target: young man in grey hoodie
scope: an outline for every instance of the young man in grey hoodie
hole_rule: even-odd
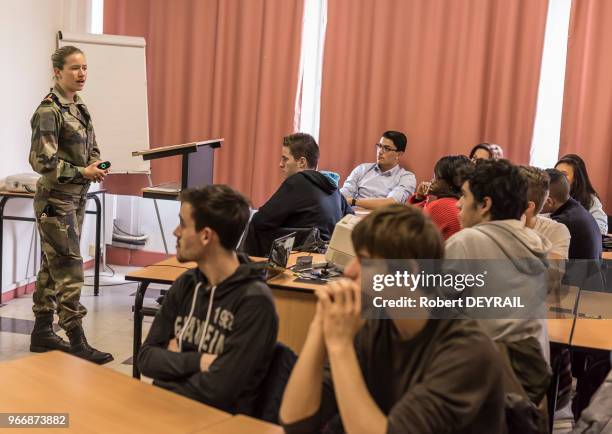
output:
[[[551,247],[551,242],[525,225],[520,219],[527,208],[528,181],[520,174],[519,168],[506,160],[483,160],[476,165],[475,169],[462,185],[462,196],[457,204],[460,211],[459,216],[463,229],[448,239],[445,248],[446,260],[479,260],[475,261],[455,261],[456,265],[469,272],[472,267],[481,268],[491,267],[486,285],[481,288],[473,287],[470,295],[479,296],[510,295],[521,295],[524,306],[544,308],[547,280],[547,254]],[[505,347],[516,375],[530,398],[537,404],[545,394],[548,384],[548,358],[549,352],[545,316],[531,317],[510,314],[504,318],[500,317],[479,321],[494,341]]]

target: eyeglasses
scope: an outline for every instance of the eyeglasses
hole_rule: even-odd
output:
[[[381,150],[386,153],[389,152],[398,152],[398,150],[385,145],[379,144],[381,143],[376,143],[375,146],[379,151]]]

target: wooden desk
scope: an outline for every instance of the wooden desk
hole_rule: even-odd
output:
[[[572,339],[572,346],[590,349],[612,351],[612,319],[591,319],[577,318]]]
[[[206,428],[231,418],[230,414],[151,385],[135,380],[113,370],[90,363],[65,353],[55,351],[0,363],[0,387],[4,392],[0,397],[1,412],[69,413],[69,431],[80,433],[91,433],[116,434],[141,432],[154,433],[187,433]],[[21,428],[14,431],[21,433],[39,433],[45,430]],[[57,432],[66,432],[59,428]]]
[[[95,243],[94,268],[94,296],[99,296],[99,273],[101,254],[101,237],[102,215],[103,208],[98,195],[107,193],[105,189],[103,189],[86,193],[86,199],[93,199],[96,207],[96,211],[86,211],[86,214],[93,214],[96,216],[95,231]],[[10,216],[4,215],[4,210],[7,202],[11,199],[19,198],[34,200],[34,193],[27,193],[4,191],[0,191],[0,259],[3,254],[3,223],[5,220],[12,221],[26,221],[35,223],[36,219],[32,217]],[[1,286],[3,269],[1,259],[0,262],[0,305],[2,305],[2,290]]]
[[[602,252],[602,258],[606,260],[612,260],[612,251],[604,251],[606,252]]]
[[[315,311],[316,300],[313,291],[321,285],[294,282],[295,277],[291,271],[287,270],[282,274],[269,280],[268,283],[272,290],[275,300],[276,309],[279,316],[279,334],[278,339],[299,354],[305,340],[307,331]],[[125,276],[126,280],[139,282],[135,297],[134,306],[133,369],[133,378],[140,378],[140,373],[137,366],[136,359],[142,340],[142,325],[143,317],[142,312],[144,296],[149,285],[153,283],[170,285],[182,274],[187,270],[195,267],[196,263],[180,263],[173,257],[132,272]],[[293,266],[296,262],[298,256],[304,256],[304,253],[292,253],[288,262],[288,266]],[[324,262],[324,255],[318,254],[313,254],[313,263]],[[253,257],[254,262],[266,259]]]
[[[571,316],[570,318],[551,318],[547,319],[547,325],[549,340],[553,343],[565,345],[569,345],[571,341],[572,328],[574,320]]]
[[[612,293],[584,290],[583,289],[580,293],[580,298],[578,308],[578,312],[581,317],[583,315],[601,317],[600,319],[612,319]]]
[[[238,415],[211,426],[194,432],[194,434],[276,434],[283,434],[284,430],[280,426],[269,423],[243,415]]]

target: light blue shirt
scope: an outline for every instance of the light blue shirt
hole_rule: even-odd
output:
[[[376,163],[365,163],[356,167],[347,178],[341,190],[343,195],[357,199],[376,198],[392,198],[399,203],[405,203],[410,195],[416,190],[416,178],[414,174],[402,168],[398,165],[386,172],[382,172]]]

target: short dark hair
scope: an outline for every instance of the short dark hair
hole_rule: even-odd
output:
[[[407,144],[407,139],[406,135],[401,132],[397,131],[390,130],[383,133],[382,137],[386,138],[392,141],[396,147],[397,151],[404,152],[406,148]]]
[[[557,202],[561,203],[565,203],[569,199],[570,195],[570,187],[567,178],[564,173],[556,169],[546,169],[546,173],[547,173],[550,179],[550,196]]]
[[[479,143],[473,147],[469,154],[469,159],[473,159],[475,154],[478,149],[482,149],[488,152],[489,153],[489,157],[491,160],[494,156],[494,155],[493,151],[488,143]]]
[[[294,133],[283,138],[283,146],[287,146],[294,159],[305,158],[309,169],[316,169],[319,158],[319,147],[314,139],[311,135],[303,133]]]
[[[435,179],[443,181],[448,188],[448,194],[445,196],[460,197],[462,181],[464,179],[473,171],[474,165],[470,159],[464,155],[450,155],[443,157],[437,161],[434,167],[434,175]],[[434,193],[438,197],[442,197],[439,195]]]
[[[53,68],[57,68],[62,70],[66,62],[66,58],[71,55],[77,53],[84,54],[82,50],[74,46],[67,45],[69,46],[64,46],[59,48],[55,50],[51,57],[52,63]]]
[[[570,187],[570,196],[582,204],[585,209],[589,210],[593,205],[593,196],[599,197],[591,183],[588,174],[585,163],[581,157],[575,154],[567,154],[560,159],[555,165],[555,169],[561,162],[572,166],[574,172],[573,181]]]
[[[491,220],[520,219],[527,207],[527,180],[521,174],[518,167],[506,160],[478,160],[472,173],[466,179],[469,183],[469,187],[476,201],[482,203],[486,197],[491,198]]]
[[[355,226],[351,236],[354,248],[358,256],[360,251],[364,250],[374,258],[389,259],[442,259],[444,254],[443,242],[437,227],[419,208],[406,206],[399,204],[393,204],[373,211]]]
[[[528,187],[528,194],[527,192],[528,201],[534,202],[535,206],[534,214],[540,213],[543,207],[546,196],[550,188],[550,177],[544,170],[530,166],[519,166],[520,171],[527,181]]]
[[[215,184],[183,191],[180,196],[180,202],[189,203],[192,207],[192,216],[195,222],[196,231],[200,231],[206,227],[211,228],[218,236],[221,244],[225,249],[234,250],[249,220],[250,214],[249,202],[245,197],[227,185]]]

